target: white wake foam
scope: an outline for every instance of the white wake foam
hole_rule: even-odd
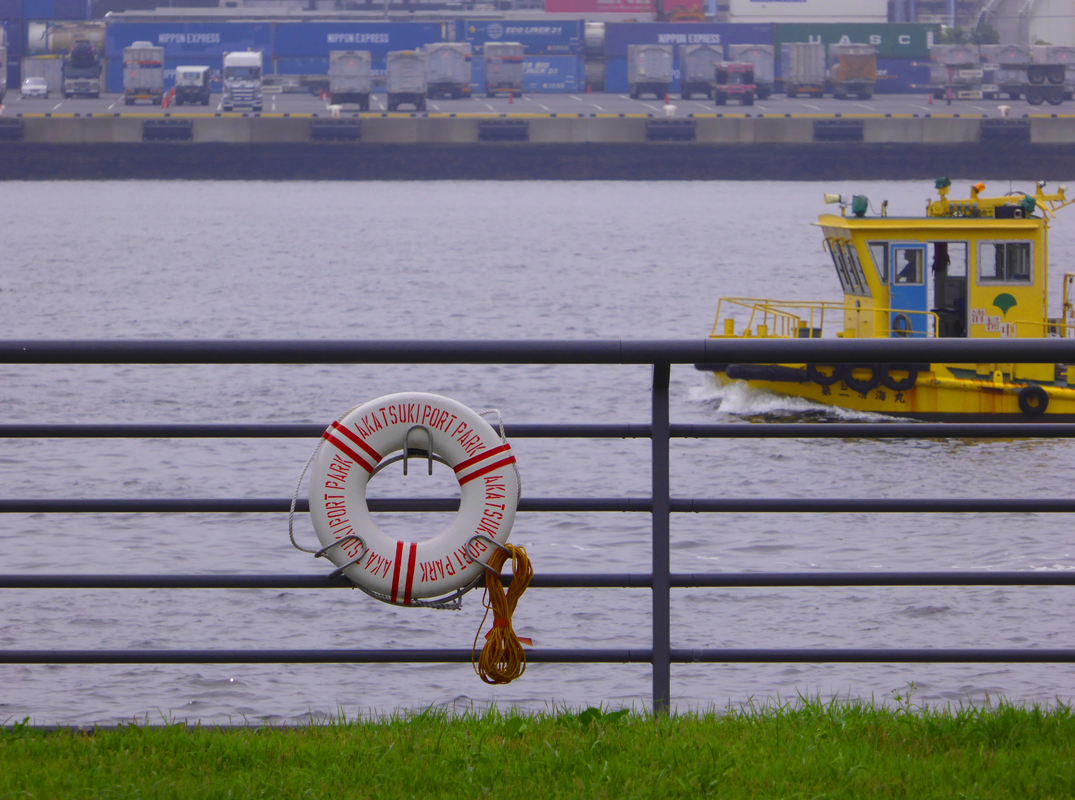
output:
[[[820,416],[847,421],[890,421],[891,417],[880,414],[859,411],[818,403],[804,398],[781,395],[737,381],[721,384],[714,375],[707,375],[703,385],[689,387],[688,398],[691,402],[716,403],[720,413],[738,416],[798,417],[807,416],[814,418]]]

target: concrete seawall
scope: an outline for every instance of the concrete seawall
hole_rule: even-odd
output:
[[[529,179],[909,179],[949,175],[953,177],[1068,180],[1075,178],[1075,117],[1045,116],[1016,119],[946,116],[877,115],[863,117],[710,115],[673,119],[619,115],[368,115],[340,120],[306,115],[34,116],[0,119],[0,179],[169,178],[214,179]]]

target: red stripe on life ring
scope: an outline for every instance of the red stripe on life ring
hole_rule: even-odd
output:
[[[404,596],[404,604],[409,605],[411,602],[411,593],[416,564],[417,543],[410,543],[409,560]]]
[[[374,460],[374,464],[380,463],[382,457],[380,454],[346,427],[334,421],[331,427],[341,433],[363,450]]]
[[[403,553],[403,541],[397,541],[396,546],[396,551],[391,600],[393,603],[397,603],[399,580],[401,569],[401,564]]]
[[[347,445],[335,437],[328,431],[323,434],[323,438],[330,442],[342,452],[367,471],[368,473],[372,474],[374,467],[367,462],[364,457],[357,453]]]
[[[508,464],[515,463],[516,460],[514,456],[510,457],[484,467],[470,474],[459,479],[459,484],[463,485],[476,478],[486,474]]]
[[[506,451],[510,450],[510,445],[506,443],[505,444],[478,454],[458,464],[454,469],[457,474],[462,471],[486,459]]]

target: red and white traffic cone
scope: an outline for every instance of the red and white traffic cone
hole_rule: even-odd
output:
[[[510,92],[512,93],[509,93],[509,104],[513,104],[514,92]]]
[[[934,93],[930,92],[928,98],[928,104],[931,105],[933,104],[933,94]]]

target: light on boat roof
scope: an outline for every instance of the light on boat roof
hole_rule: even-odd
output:
[[[843,200],[840,194],[825,193],[823,196],[824,202],[826,204],[833,204],[838,203],[843,204]]]

